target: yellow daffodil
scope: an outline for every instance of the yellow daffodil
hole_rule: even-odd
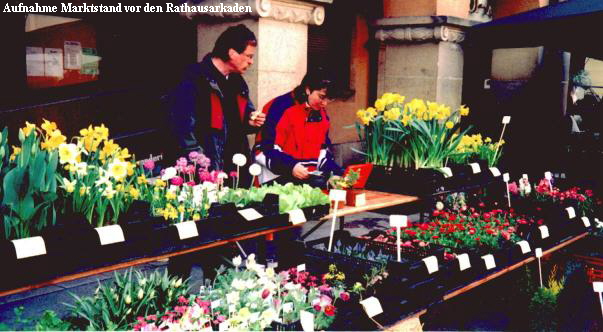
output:
[[[465,116],[469,115],[469,108],[464,105],[463,105],[459,108],[459,112],[461,116]]]
[[[139,190],[133,187],[131,188],[130,188],[129,192],[130,196],[134,199],[136,199],[138,198],[140,194]]]
[[[119,181],[123,180],[126,177],[127,173],[127,163],[117,159],[108,165],[108,175]]]
[[[177,197],[176,193],[172,191],[168,191],[165,196],[167,200],[175,200]]]
[[[178,212],[182,213],[186,210],[185,209],[184,205],[179,205],[177,209],[178,209]]]
[[[35,135],[36,133],[36,125],[28,122],[26,120],[25,127],[24,127],[19,130],[23,132],[24,137],[28,137],[32,131]]]
[[[193,221],[197,221],[201,219],[201,217],[199,213],[195,213],[194,215],[193,213]]]
[[[57,130],[57,126],[55,122],[51,122],[45,119],[43,119],[43,123],[41,126],[42,129],[48,134],[49,134]]]
[[[78,154],[77,146],[74,144],[69,144],[63,143],[58,146],[59,156],[59,162],[62,164],[72,164],[76,163]]]
[[[490,143],[492,141],[490,137],[486,137],[484,141],[486,143]]]
[[[105,127],[104,124],[102,124],[99,126],[94,127],[94,132],[100,140],[107,140],[109,135],[109,131],[108,128]]]
[[[127,174],[128,176],[132,176],[134,174],[134,170],[136,165],[135,164],[130,162],[126,162],[127,164]],[[127,152],[127,149],[126,150]]]
[[[382,111],[384,110],[386,105],[384,100],[380,99],[377,99],[375,102],[375,107],[378,111]]]
[[[146,184],[147,180],[145,175],[142,175],[137,177],[137,183],[141,185],[144,184]]]
[[[396,108],[392,108],[384,112],[383,116],[386,121],[394,121],[399,119],[401,114],[401,112],[399,108],[395,107]]]
[[[445,124],[446,128],[448,129],[452,129],[454,127],[454,123],[451,121],[447,121]]]
[[[61,134],[60,130],[55,130],[51,132],[50,133],[50,134],[46,136],[46,140],[45,141],[41,143],[41,149],[45,149],[50,151],[56,149],[59,145],[64,143],[66,142],[66,138],[65,136]]]
[[[131,156],[127,148],[124,148],[120,150],[118,154],[118,158],[122,160],[125,160],[131,157]]]
[[[167,184],[164,180],[158,179],[156,179],[154,185],[157,187],[165,187]]]
[[[109,140],[104,142],[104,145],[100,153],[99,157],[102,161],[110,156],[112,156],[119,151],[120,148],[118,144],[114,143],[114,141],[113,140]]]
[[[105,197],[110,200],[111,199],[113,198],[116,193],[116,190],[113,189],[111,185],[109,185],[103,190],[101,195]]]
[[[72,193],[75,189],[75,186],[77,182],[76,180],[70,181],[69,179],[65,178],[63,178],[63,186],[62,186],[68,193]]]
[[[10,157],[11,162],[12,161],[15,160],[17,156],[21,151],[21,147],[13,146],[12,145],[13,151],[13,152]]]
[[[83,196],[89,194],[90,188],[91,187],[83,186],[81,188],[80,186],[79,192],[80,196]]]

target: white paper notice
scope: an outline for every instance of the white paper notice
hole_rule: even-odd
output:
[[[26,68],[27,76],[44,76],[44,55],[42,47],[26,47]]]
[[[509,124],[511,120],[511,116],[504,116],[502,120],[502,124]]]
[[[358,207],[366,205],[366,194],[364,193],[360,194],[356,194],[355,199],[355,206]]]
[[[408,217],[405,215],[390,215],[390,227],[407,227],[408,223]]]
[[[568,216],[569,219],[572,219],[576,217],[576,215],[575,211],[573,207],[567,207],[566,209]]]
[[[45,243],[42,237],[36,236],[37,237],[23,238],[25,239],[12,240],[16,253],[16,258],[20,259],[42,255],[45,255],[46,253]]]
[[[379,301],[376,297],[371,296],[371,297],[361,301],[360,302],[368,316],[372,318],[373,317],[383,312],[382,306],[381,305]]]
[[[299,209],[295,209],[288,212],[289,216],[289,221],[294,225],[306,222],[306,218],[304,214],[303,210]]]
[[[490,171],[493,176],[493,177],[497,177],[501,176],[501,174],[500,170],[496,167],[493,167],[489,168]]]
[[[517,245],[519,245],[523,254],[525,254],[531,251],[530,246],[528,242],[524,240],[525,241],[521,241],[517,242]]]
[[[101,246],[102,245],[107,245],[115,243],[124,242],[125,240],[122,228],[118,225],[109,225],[111,226],[106,226],[95,228],[99,236]]]
[[[331,201],[345,201],[346,199],[346,192],[345,190],[331,189],[329,192],[329,196]]]
[[[64,68],[70,70],[80,70],[82,66],[82,49],[80,41],[64,41],[64,50],[65,54],[64,59]]]
[[[44,58],[45,76],[50,77],[56,77],[63,78],[63,53],[62,49],[58,48],[44,48]]]
[[[549,237],[549,230],[547,226],[543,225],[541,226],[539,226],[540,233],[541,235],[541,239],[545,239]]]
[[[459,262],[459,267],[460,271],[463,271],[471,267],[470,261],[469,257],[467,253],[464,253],[459,255],[458,254],[457,258]]]
[[[427,268],[429,274],[431,274],[438,271],[439,267],[438,265],[438,261],[436,256],[430,256],[422,259],[424,262]]]
[[[306,265],[304,264],[299,264],[297,267],[297,272],[301,272],[306,270]]]
[[[593,290],[596,292],[602,293],[603,291],[603,282],[593,282]]]
[[[483,261],[484,260],[487,271],[496,267],[494,256],[491,254],[487,254],[489,255],[482,256]]]
[[[248,209],[239,210],[238,213],[242,216],[248,221],[251,221],[259,219],[263,217],[258,211],[252,208],[248,208]]]
[[[584,216],[584,217],[581,218],[585,227],[590,227],[591,225],[589,218]]]
[[[311,313],[304,310],[300,311],[300,321],[304,332],[314,332],[314,314]]]
[[[477,163],[473,163],[469,164],[472,169],[474,175],[475,174],[481,173],[481,169],[479,164]]]
[[[550,181],[553,178],[552,173],[547,171],[547,172],[544,173],[545,179]]]
[[[504,173],[503,176],[503,181],[508,183],[510,181],[510,177],[509,173]]]
[[[543,255],[542,249],[540,248],[536,248],[535,251],[535,255],[537,258],[541,258]]]
[[[194,221],[185,221],[187,222],[183,222],[175,224],[176,227],[178,232],[179,238],[181,240],[199,236],[198,231],[198,230]]]
[[[452,170],[448,167],[442,167],[440,169],[444,175],[445,178],[448,178],[453,176]]]

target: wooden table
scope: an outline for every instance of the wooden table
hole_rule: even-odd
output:
[[[123,262],[108,266],[93,269],[82,272],[66,275],[36,284],[24,286],[19,288],[8,290],[0,291],[0,297],[18,293],[65,282],[92,276],[98,274],[135,266],[173,257],[215,247],[221,246],[226,244],[267,235],[297,227],[300,225],[290,225],[282,227],[265,230],[240,236],[235,238],[217,241],[191,248],[156,256],[151,256]]]
[[[368,190],[359,190],[358,194],[366,194],[366,203],[361,206],[345,206],[341,209],[338,209],[336,214],[331,213],[325,216],[314,226],[307,232],[301,236],[302,241],[310,235],[326,222],[334,218],[339,218],[339,229],[343,231],[344,225],[344,217],[358,213],[376,210],[384,208],[406,204],[418,201],[419,197]]]

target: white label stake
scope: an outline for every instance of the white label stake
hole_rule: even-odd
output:
[[[334,207],[332,221],[331,226],[329,243],[328,250],[330,253],[332,250],[332,246],[335,228],[335,225],[337,216],[339,201],[345,201],[346,193],[344,190],[337,190],[333,189],[329,191],[330,200],[333,201]]]
[[[294,225],[295,225],[306,222],[307,219],[306,218],[304,214],[303,210],[299,209],[295,209],[288,212],[289,216],[289,221]]]
[[[576,217],[576,215],[575,211],[573,207],[567,207],[566,209],[568,216],[569,219],[572,219]]]
[[[430,274],[431,274],[438,271],[439,267],[438,265],[438,261],[436,256],[430,256],[422,259],[426,266],[429,275]]]
[[[551,193],[553,190],[552,179],[553,177],[551,172],[547,171],[544,175],[546,180],[548,181]]]
[[[506,190],[508,203],[508,207],[511,208],[511,204],[509,186],[509,182],[510,178],[509,173],[504,173],[503,178],[503,179],[505,183]]]
[[[106,245],[120,242],[124,242],[125,240],[122,228],[118,225],[109,225],[111,226],[106,226],[95,228],[95,229],[98,234],[101,245]]]
[[[580,219],[582,219],[584,226],[588,228],[589,226],[590,228],[591,224],[589,218],[585,216],[584,216]]]
[[[263,217],[258,211],[252,208],[248,208],[248,209],[239,210],[238,213],[242,216],[248,221],[251,221],[259,219]]]
[[[470,164],[469,164],[472,169],[473,174],[476,174],[481,173],[481,169],[479,164],[477,163],[472,163]]]
[[[460,271],[463,271],[471,267],[470,261],[469,257],[467,253],[464,253],[459,255],[458,254],[457,258],[459,262],[459,267]]]
[[[519,245],[521,249],[523,255],[531,251],[530,247],[528,242],[524,240],[525,241],[521,241],[517,242],[517,245]]]
[[[501,176],[501,174],[500,170],[496,167],[490,167],[489,169],[493,177],[497,177]]]
[[[44,240],[40,235],[35,237],[25,238],[23,239],[11,240],[15,248],[16,256],[17,259],[21,259],[35,256],[44,255],[47,253]]]
[[[198,236],[198,230],[194,221],[185,221],[187,222],[183,222],[175,224],[179,237],[180,240],[182,240]]]
[[[549,233],[548,227],[545,225],[541,225],[543,226],[539,226],[539,228],[541,235],[541,239],[545,239],[549,237],[550,234]]]
[[[483,261],[484,260],[487,271],[488,270],[495,268],[496,266],[495,262],[494,257],[492,254],[488,254],[484,256],[482,256]]]
[[[540,287],[543,288],[542,270],[541,265],[541,258],[543,254],[541,248],[536,248],[535,250],[535,254],[537,258],[538,262],[539,273]]]
[[[383,312],[382,306],[381,305],[379,301],[376,297],[371,296],[371,297],[361,301],[360,302],[368,316],[371,318]]]
[[[396,227],[397,235],[397,258],[398,262],[401,262],[401,227],[407,227],[408,219],[408,217],[404,215],[391,215],[390,218],[390,226],[392,227]]]

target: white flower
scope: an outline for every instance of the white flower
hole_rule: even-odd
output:
[[[175,285],[173,285],[177,288],[180,287],[183,281],[182,282],[182,278],[179,278],[175,283]]]
[[[295,289],[295,284],[291,283],[293,282],[288,282],[288,283],[284,285],[284,287],[285,289],[290,291]]]
[[[232,262],[235,267],[237,267],[241,265],[242,261],[242,259],[240,255],[234,258]]]
[[[63,164],[67,163],[72,164],[76,163],[76,159],[78,155],[78,150],[76,145],[75,144],[70,144],[63,143],[58,146],[59,155],[59,160],[61,164]]]
[[[256,163],[253,163],[249,168],[249,173],[253,176],[258,176],[261,172],[262,170],[260,165]]]
[[[231,292],[226,295],[226,299],[229,304],[236,303],[240,302],[239,301],[239,292],[234,291],[232,292]]]
[[[77,174],[77,175],[81,177],[87,175],[87,170],[88,166],[86,162],[78,162],[80,163],[75,163],[74,167],[72,168]]]
[[[218,174],[218,178],[221,179],[227,179],[228,177],[228,176],[225,172],[221,172]]]
[[[444,204],[440,201],[439,200],[436,204],[436,209],[439,211],[443,210],[444,206]]]
[[[125,302],[126,304],[130,304],[131,303],[131,299],[130,295],[127,295],[125,298]]]
[[[247,279],[245,282],[245,287],[249,289],[252,289],[253,288],[255,284],[254,280],[250,279]]]
[[[161,179],[165,181],[169,180],[177,175],[177,171],[175,167],[169,167],[165,169],[164,168],[164,173],[161,178]]]
[[[240,291],[244,290],[246,288],[246,284],[245,281],[237,278],[236,278],[232,281],[231,286],[232,287],[237,290]]]
[[[108,175],[116,179],[117,180],[119,180],[127,176],[127,173],[128,163],[116,159],[116,160],[109,164],[108,167],[109,168]]]
[[[239,166],[243,166],[246,164],[247,158],[242,154],[238,153],[233,156],[232,161],[235,165]]]

